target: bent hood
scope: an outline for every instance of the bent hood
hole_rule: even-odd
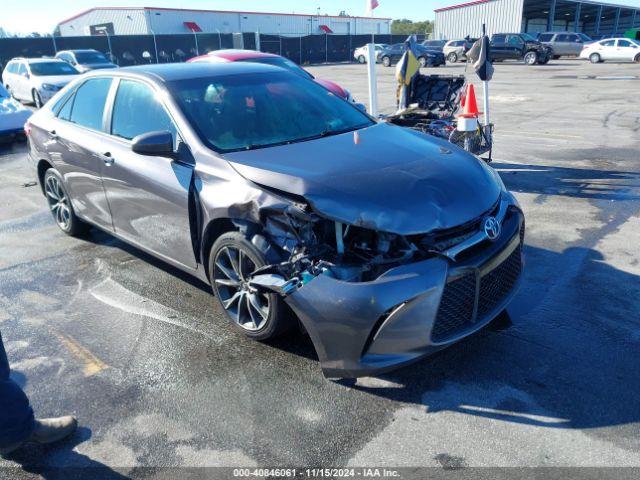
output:
[[[406,235],[424,233],[437,229],[454,227],[476,218],[491,208],[497,201],[501,188],[490,168],[472,155],[444,141],[401,127],[381,123],[359,131],[356,137],[353,132],[295,144],[228,154],[224,156],[242,176],[258,184],[304,197],[318,214],[330,219],[371,229]]]

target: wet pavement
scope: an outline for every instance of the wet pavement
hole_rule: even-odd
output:
[[[52,220],[38,186],[24,186],[34,179],[22,144],[0,149],[0,324],[15,379],[28,393],[38,416],[77,414],[81,427],[73,438],[51,447],[31,446],[0,462],[0,466],[22,466],[26,472],[12,471],[15,476],[47,475],[47,466],[109,467],[124,475],[138,467],[193,466],[430,466],[441,468],[476,466],[640,466],[640,162],[640,107],[637,96],[637,65],[591,64],[563,59],[540,67],[501,63],[491,84],[493,121],[497,124],[494,166],[522,204],[527,218],[526,269],[523,287],[509,310],[513,324],[500,323],[427,360],[384,376],[336,383],[323,378],[310,340],[297,332],[270,344],[252,342],[235,332],[214,302],[207,286],[97,230],[84,240],[64,236]],[[366,73],[364,65],[310,67],[315,75],[336,80],[366,100]],[[379,66],[382,111],[390,112],[394,101],[393,70]],[[447,67],[433,73],[462,73],[463,66]],[[623,77],[615,81],[599,81],[589,77]]]

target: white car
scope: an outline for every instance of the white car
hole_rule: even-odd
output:
[[[580,58],[589,60],[593,63],[600,63],[606,61],[629,61],[640,62],[640,42],[627,38],[612,38],[598,41],[584,45],[580,54]]]
[[[364,45],[355,49],[354,53],[354,57],[358,62],[362,64],[366,63],[368,51],[368,45]],[[386,44],[375,44],[375,52],[376,62],[378,62],[379,55],[382,50],[389,46]]]
[[[15,58],[7,63],[2,75],[2,83],[14,98],[23,101],[32,102],[39,108],[65,86],[79,75],[78,71],[72,66],[66,62],[58,59],[48,58],[29,59],[25,58]]]
[[[13,139],[22,135],[23,131],[24,125],[31,115],[32,112],[12,98],[4,87],[0,84],[0,142]]]

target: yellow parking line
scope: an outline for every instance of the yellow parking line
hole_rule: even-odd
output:
[[[80,344],[74,339],[55,330],[51,329],[52,332],[67,349],[72,354],[83,364],[83,373],[85,377],[92,376],[109,367],[109,366]]]

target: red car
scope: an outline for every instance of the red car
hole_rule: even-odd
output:
[[[310,78],[336,95],[348,101],[354,101],[349,91],[332,81],[328,80],[315,78],[315,77],[295,63],[281,56],[269,53],[250,50],[232,49],[211,51],[210,53],[189,59],[187,62],[208,62],[215,63],[238,62],[247,62],[268,64],[280,67],[291,71],[304,77]]]

